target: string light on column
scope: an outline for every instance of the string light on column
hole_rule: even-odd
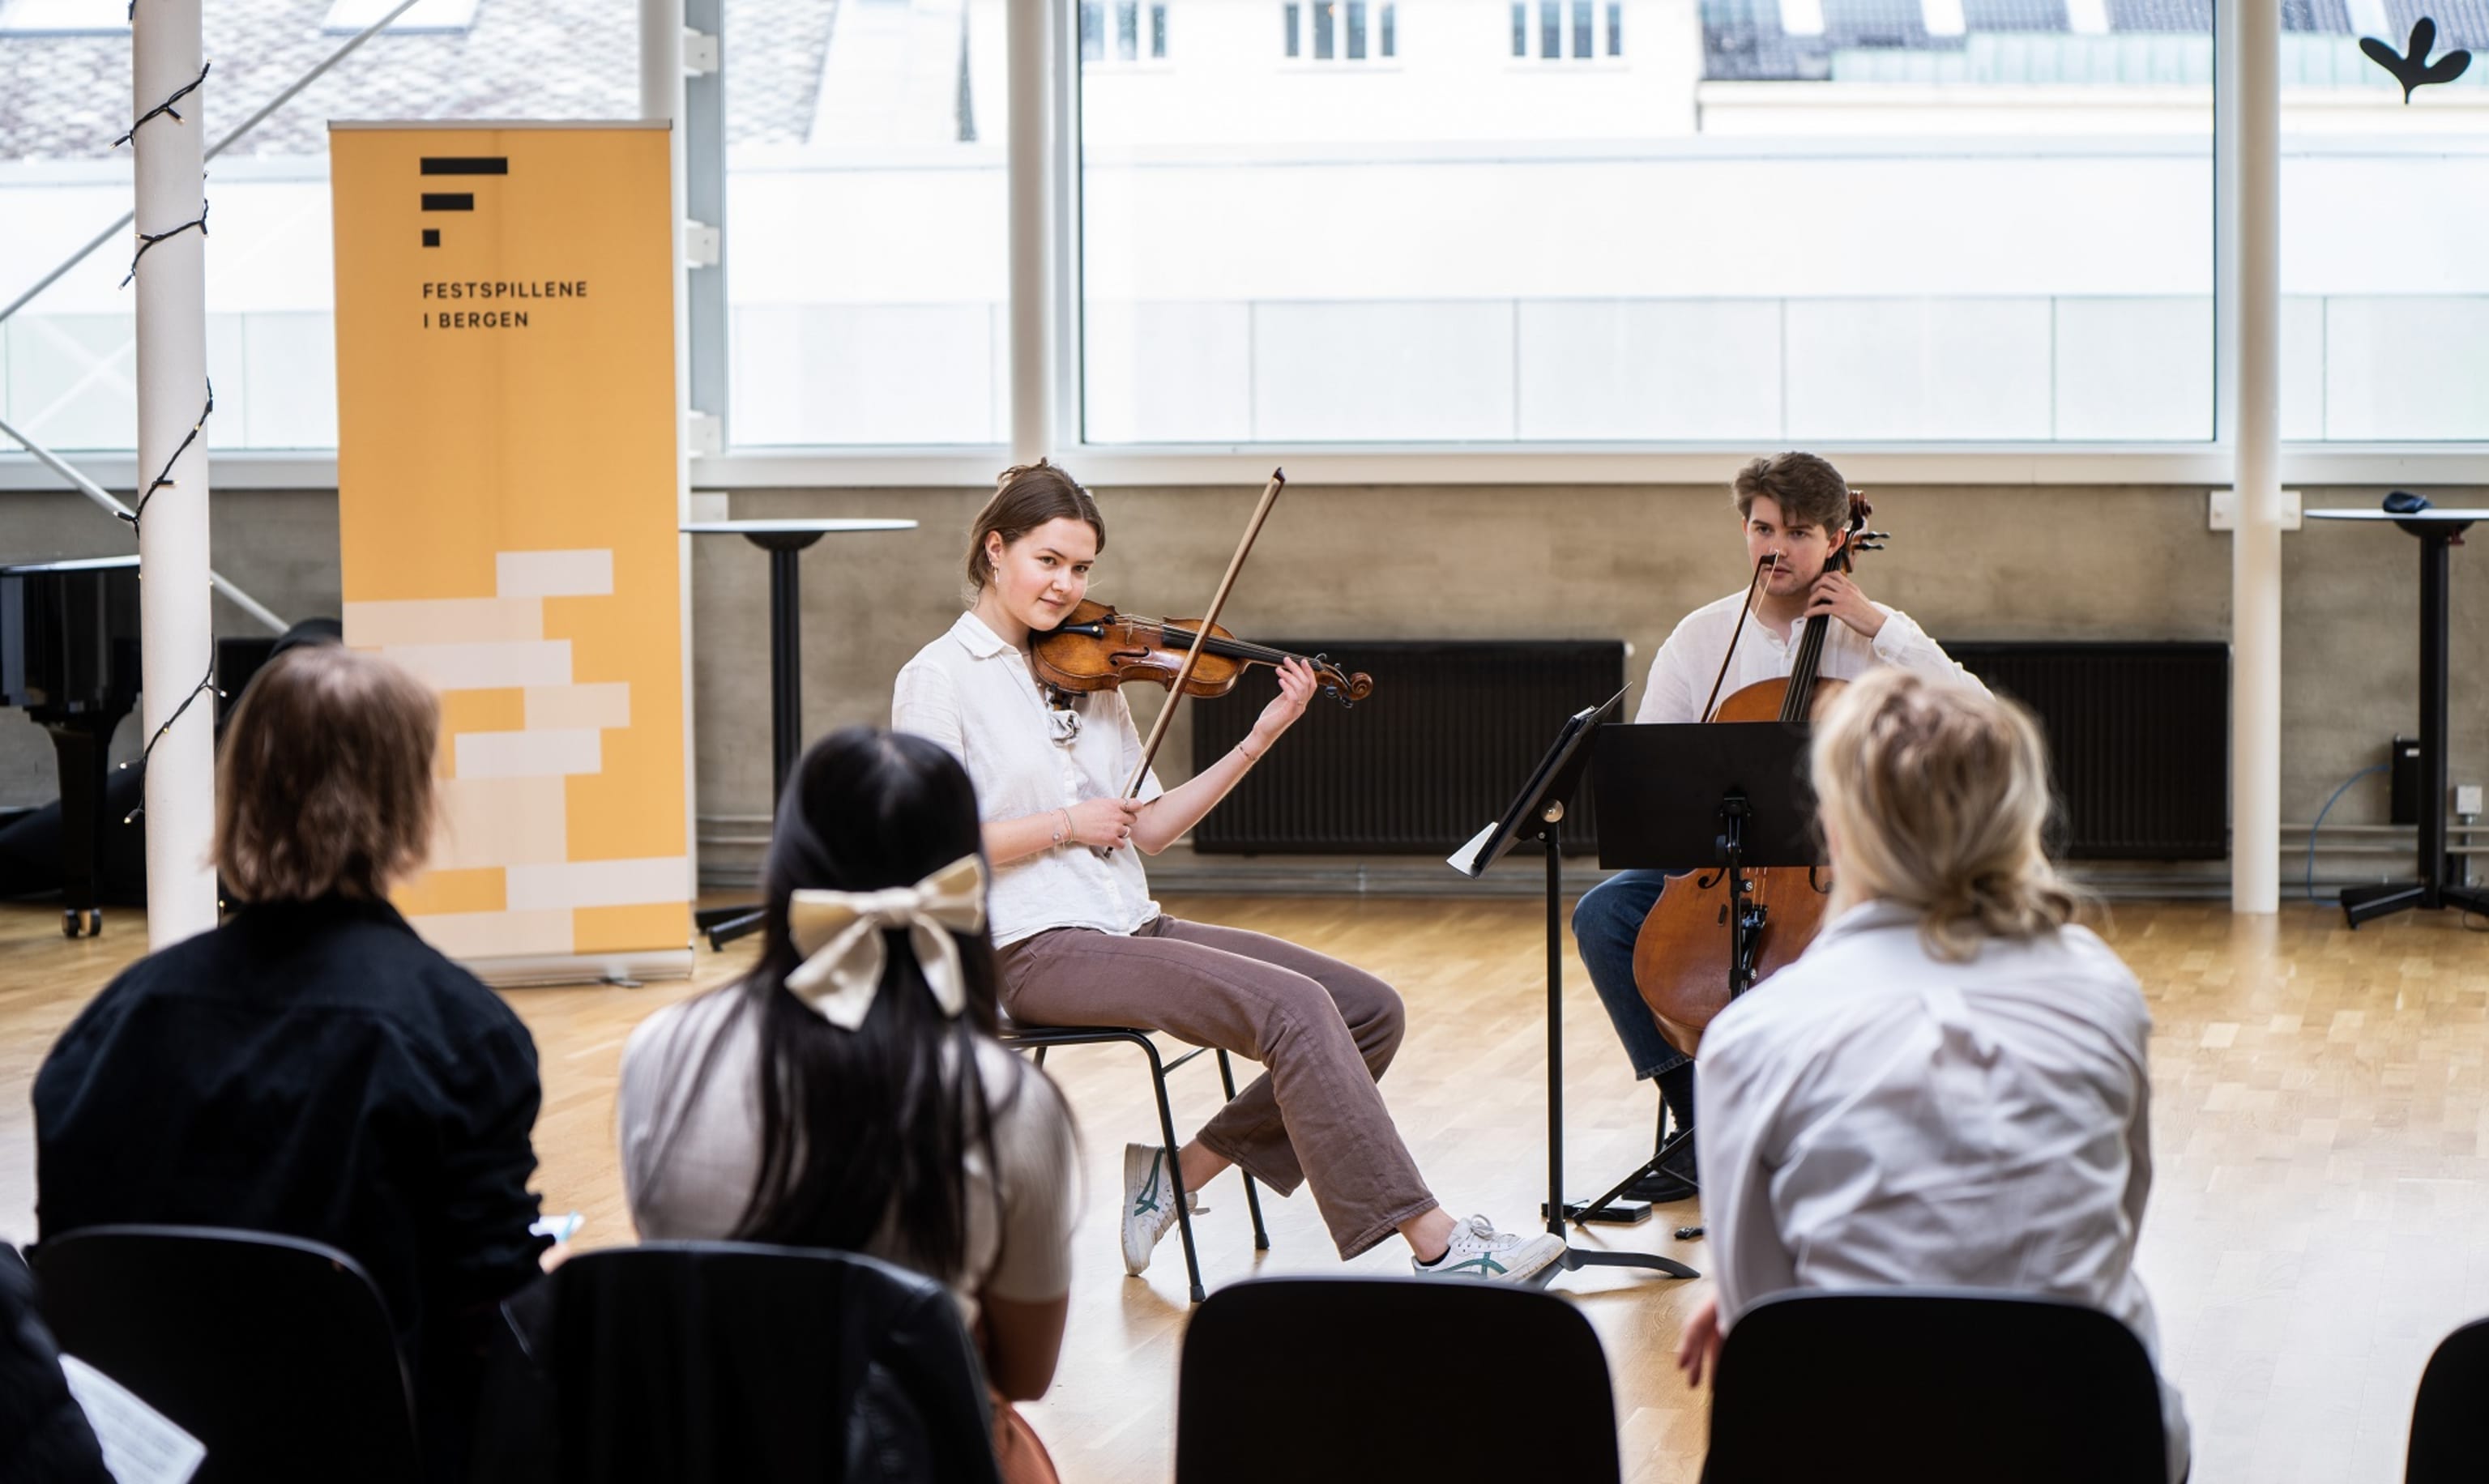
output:
[[[141,493],[134,508],[125,512],[116,512],[117,517],[130,525],[136,534],[148,504],[158,490],[171,487],[176,483],[170,476],[171,470],[196,440],[213,414],[215,403],[212,379],[207,385],[207,399],[201,414],[156,476]]]
[[[138,759],[121,764],[124,769],[135,767],[142,777],[156,748],[202,694],[209,694],[223,699],[225,694],[214,684],[215,668],[213,657],[207,671],[147,741]],[[123,824],[134,823],[145,813],[143,795],[141,802],[125,815]]]
[[[213,382],[206,382],[202,412],[155,477],[140,493],[133,509],[119,514],[137,535],[148,505],[158,492],[175,485],[171,471],[197,441],[215,410]],[[179,107],[182,100],[202,88],[214,65],[204,61],[197,76],[138,116],[111,147],[133,145],[140,130],[157,120],[168,119],[178,126],[188,123]],[[223,696],[215,683],[213,649],[207,671],[149,738],[136,761],[122,766],[135,768],[143,775],[157,748],[202,695]],[[208,235],[208,203],[202,191],[200,215],[160,232],[136,231],[137,245],[121,287],[127,289],[134,280],[147,253],[160,243],[194,229],[204,238]],[[125,824],[136,821],[146,811],[143,801],[124,817]],[[136,21],[137,0],[131,0],[128,13],[134,28]]]

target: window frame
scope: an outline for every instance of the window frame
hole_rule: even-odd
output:
[[[1014,399],[1016,444],[1045,448],[1099,484],[1225,485],[1259,482],[1276,463],[1301,480],[1393,484],[1538,485],[1714,483],[1757,448],[1744,443],[1640,442],[1604,443],[1429,442],[1190,444],[1091,443],[1082,433],[1077,5],[1062,0],[1050,9],[1044,63],[1049,125],[1045,189],[1026,196],[1046,217],[1045,396]],[[2215,430],[2209,439],[2156,442],[2017,442],[1816,444],[1860,483],[2020,487],[2141,484],[2226,487],[2233,476],[2236,373],[2230,360],[2239,284],[2234,238],[2236,128],[2228,82],[2238,74],[2229,29],[2217,34],[2215,160]],[[730,447],[692,461],[693,483],[701,489],[978,486],[1011,456],[1008,444]],[[2489,484],[2489,441],[2303,442],[2281,444],[2281,475],[2290,484]],[[217,456],[218,482],[234,489],[333,490],[337,471],[334,450],[234,451]],[[14,445],[0,449],[0,491],[57,489],[58,477]],[[138,481],[133,453],[82,454],[81,465],[115,488]],[[2217,28],[2228,28],[2237,0],[2217,0]],[[719,167],[696,155],[688,168],[695,177]],[[1042,426],[1019,428],[1032,408],[1043,410]]]

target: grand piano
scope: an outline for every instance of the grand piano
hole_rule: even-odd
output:
[[[120,822],[105,809],[107,752],[112,733],[136,701],[140,678],[138,557],[134,556],[0,566],[0,705],[21,708],[49,732],[55,747],[61,785],[63,929],[69,937],[100,934],[99,882],[106,831]]]

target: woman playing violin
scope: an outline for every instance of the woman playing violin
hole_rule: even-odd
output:
[[[1403,1003],[1388,985],[1366,972],[1273,937],[1169,917],[1152,900],[1138,852],[1158,853],[1202,819],[1302,714],[1317,683],[1311,667],[1293,657],[1279,664],[1279,691],[1237,748],[1172,790],[1146,774],[1134,799],[1122,797],[1144,749],[1119,690],[1051,695],[1035,680],[1027,655],[1033,639],[1058,626],[1083,599],[1106,531],[1093,497],[1061,470],[1043,461],[1006,471],[971,531],[965,570],[977,592],[969,611],[901,671],[895,690],[893,727],[936,740],[961,758],[976,787],[992,879],[989,911],[1006,1012],[1022,1024],[1142,1026],[1255,1060],[1268,1070],[1200,1128],[1169,1171],[1159,1146],[1127,1146],[1120,1229],[1128,1272],[1141,1274],[1183,1201],[1233,1163],[1285,1195],[1307,1183],[1343,1259],[1401,1234],[1420,1274],[1514,1281],[1533,1274],[1562,1253],[1559,1239],[1503,1234],[1482,1215],[1455,1220],[1424,1183],[1375,1086],[1403,1037]]]

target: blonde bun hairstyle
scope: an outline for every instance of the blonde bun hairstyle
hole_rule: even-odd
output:
[[[1816,732],[1810,771],[1834,867],[1834,910],[1874,899],[1914,910],[1929,953],[1948,961],[1967,961],[1990,938],[2025,940],[2052,932],[2086,913],[2089,901],[2055,871],[2044,849],[2043,833],[2053,806],[2046,746],[2027,710],[1977,688],[1881,667],[1834,697]]]

